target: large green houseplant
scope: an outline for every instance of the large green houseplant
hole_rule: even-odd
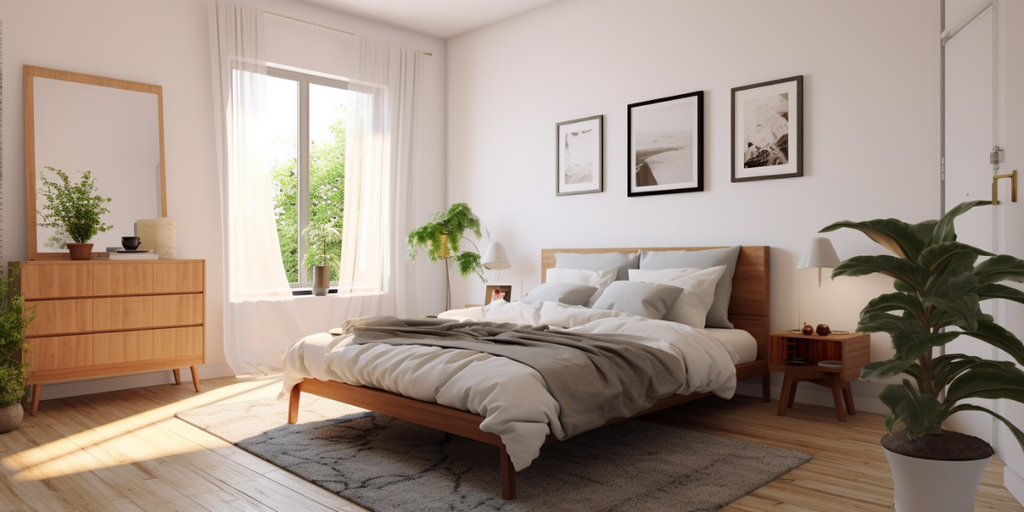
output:
[[[822,233],[844,228],[859,230],[894,254],[890,255],[858,256],[847,259],[834,269],[832,276],[860,276],[877,273],[893,278],[895,290],[871,300],[862,311],[857,329],[862,332],[883,332],[890,335],[895,352],[892,358],[867,364],[860,377],[875,380],[907,374],[900,384],[885,385],[878,397],[890,410],[885,422],[889,432],[881,441],[887,452],[917,459],[979,461],[981,470],[993,450],[989,444],[975,437],[942,429],[943,422],[955,413],[966,411],[986,412],[1004,423],[1024,449],[1024,431],[993,410],[965,401],[972,398],[1013,400],[1024,404],[1024,372],[1011,361],[990,360],[958,353],[936,355],[936,350],[961,336],[970,336],[1004,351],[1018,364],[1024,365],[1024,344],[1009,331],[994,322],[993,317],[982,312],[980,302],[993,299],[1004,299],[1024,304],[1024,292],[1000,283],[1004,281],[1024,282],[1024,261],[1008,255],[997,255],[957,241],[954,218],[977,206],[990,205],[990,201],[971,201],[956,206],[939,219],[910,224],[894,219],[880,219],[863,222],[842,221],[823,228]],[[944,468],[932,480],[930,489],[904,492],[901,500],[900,477],[890,455],[897,486],[896,496],[897,510],[915,510],[907,505],[918,499],[935,498],[943,510],[958,510],[952,498],[942,497],[943,487],[952,487],[940,479],[950,471]],[[980,469],[972,485],[966,510],[973,510],[973,499],[980,475]]]
[[[340,255],[330,249],[342,241],[342,232],[332,224],[328,223],[309,224],[303,231],[308,243],[308,247],[303,267],[313,269],[313,294],[319,296],[327,295],[330,285],[331,267],[337,267],[340,262]],[[335,251],[340,249],[335,246]]]
[[[60,248],[68,247],[72,259],[90,259],[92,245],[87,242],[97,234],[108,231],[114,227],[103,222],[101,216],[111,211],[104,205],[112,200],[98,195],[98,188],[90,171],[83,172],[80,181],[74,183],[64,171],[47,166],[45,169],[54,173],[58,179],[52,182],[45,175],[39,175],[42,185],[39,193],[43,200],[40,227],[56,229],[56,234],[48,244]]]
[[[410,232],[407,238],[408,257],[413,260],[419,250],[425,251],[430,261],[435,263],[442,258],[445,264],[446,310],[451,309],[451,293],[450,282],[451,262],[464,279],[475,273],[485,282],[480,252],[461,251],[461,241],[465,239],[475,246],[472,241],[464,236],[465,231],[470,231],[478,241],[482,236],[482,227],[479,219],[466,203],[454,203],[447,211],[439,212],[433,215],[430,222]]]
[[[28,348],[25,342],[24,330],[34,317],[34,310],[26,315],[22,298],[16,289],[16,279],[13,273],[5,277],[0,277],[0,434],[14,429],[21,423],[24,413],[21,402],[25,396],[27,387],[27,363],[22,359],[22,355]]]

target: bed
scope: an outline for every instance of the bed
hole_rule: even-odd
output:
[[[285,391],[289,399],[288,422],[297,422],[301,392],[305,392],[339,401],[496,446],[500,449],[501,486],[503,499],[515,499],[515,468],[522,465],[521,447],[509,441],[518,435],[495,429],[488,424],[490,413],[475,414],[467,410],[488,410],[487,406],[446,406],[439,403],[452,403],[406,391],[401,384],[393,384],[388,377],[355,379],[329,372],[321,373],[307,369],[295,370],[299,365],[295,361],[312,361],[333,350],[342,338],[324,334],[297,343],[285,357]],[[729,363],[734,365],[735,377],[731,384],[763,376],[763,400],[769,401],[767,354],[769,307],[769,247],[745,246],[738,250],[728,308],[728,321],[754,343],[744,360],[738,363],[734,353]],[[625,323],[622,313],[586,311],[587,307],[567,307],[551,303],[535,306],[498,302],[487,308],[474,308],[452,313],[455,318],[474,320],[507,319],[526,313],[535,315],[534,321],[577,322],[576,318],[599,318],[594,324],[619,325]],[[556,254],[565,253],[583,255],[617,253],[628,254],[640,251],[700,251],[723,248],[705,247],[675,247],[668,248],[573,249],[546,249],[542,251],[542,277],[556,266]],[[711,395],[717,392],[707,386],[685,386],[679,390],[695,389],[700,391],[673,394],[657,401],[646,409],[624,417],[613,417],[603,423],[610,424]],[[539,445],[556,441],[565,435],[557,421],[551,421],[550,433],[542,434]],[[671,322],[652,320],[644,324],[646,328],[686,330],[686,326],[665,326]],[[713,336],[718,339],[730,333],[712,334],[712,330],[695,329],[692,335],[697,338]],[[347,350],[367,351],[378,348],[373,343],[359,347],[343,347]],[[498,357],[484,361],[488,364],[509,363]],[[376,360],[367,358],[367,367],[378,366],[380,357]],[[647,319],[631,319],[628,324],[641,323]],[[558,403],[554,407],[554,416],[558,416]],[[538,376],[525,381],[544,380]],[[417,350],[424,347],[397,347]],[[320,364],[302,363],[311,368]],[[342,378],[359,386],[341,382]],[[430,364],[419,361],[420,368]],[[545,413],[550,420],[550,408]]]

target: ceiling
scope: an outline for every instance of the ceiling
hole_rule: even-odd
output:
[[[443,39],[447,39],[481,27],[554,2],[555,0],[304,0],[310,3],[321,5],[350,14],[404,28]]]

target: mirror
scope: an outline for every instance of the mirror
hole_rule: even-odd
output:
[[[45,166],[63,170],[75,181],[81,178],[79,172],[91,171],[100,195],[113,199],[106,205],[110,212],[101,219],[114,227],[110,231],[97,234],[91,241],[94,253],[104,253],[107,247],[121,247],[121,237],[134,235],[134,221],[166,216],[165,172],[162,115],[162,90],[160,86],[25,65],[24,72],[28,259],[68,259],[68,251],[51,242],[55,230],[38,226],[42,198],[37,195],[43,172],[51,182],[57,178]]]

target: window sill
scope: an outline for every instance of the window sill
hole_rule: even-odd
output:
[[[311,287],[306,287],[302,288],[292,288],[292,295],[296,297],[303,296],[307,296],[311,297],[315,295],[313,295]],[[328,289],[328,295],[337,294],[338,292],[337,288],[333,287]]]

